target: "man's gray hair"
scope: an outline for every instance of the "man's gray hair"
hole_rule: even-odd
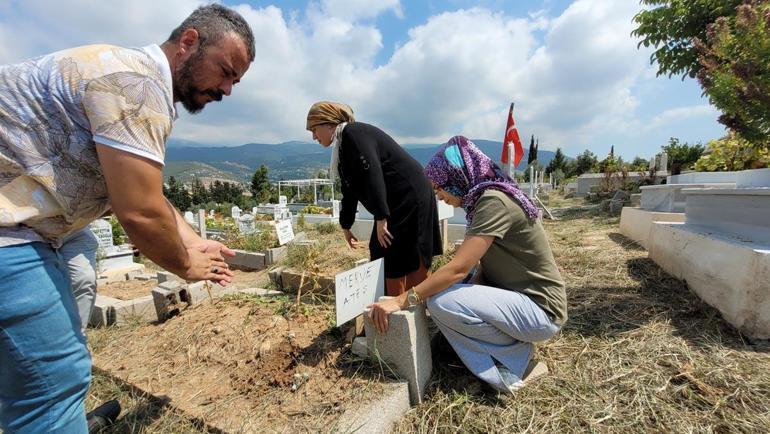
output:
[[[255,57],[255,46],[254,37],[251,28],[242,16],[234,10],[218,4],[209,4],[198,8],[179,25],[169,36],[168,41],[178,43],[183,32],[190,28],[197,30],[199,37],[199,48],[203,49],[207,46],[217,42],[230,32],[234,33],[242,39],[247,48],[249,61],[253,61]]]

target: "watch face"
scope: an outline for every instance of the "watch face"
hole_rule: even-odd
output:
[[[407,296],[408,301],[410,305],[415,305],[417,300],[416,299],[416,294],[412,293],[414,292],[409,292]]]

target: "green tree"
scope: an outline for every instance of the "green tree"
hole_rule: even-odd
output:
[[[765,2],[748,1],[739,7],[736,19],[719,18],[709,28],[706,41],[696,43],[702,67],[698,74],[698,79],[714,105],[723,112],[718,121],[748,140],[747,145],[767,148],[770,141],[770,61],[770,3]]]
[[[569,175],[572,176],[578,176],[589,172],[598,164],[598,160],[595,154],[588,150],[587,150],[577,157],[574,172]]]
[[[649,168],[650,162],[642,157],[636,156],[632,162],[630,164],[630,170],[637,171],[647,171]]]
[[[717,140],[713,140],[708,143],[706,152],[695,164],[695,170],[700,171],[736,171],[757,168],[761,168],[770,166],[770,149],[752,146],[744,139],[734,133],[730,133],[726,136]]]
[[[191,200],[193,204],[201,205],[207,203],[209,200],[209,195],[204,184],[203,184],[197,177],[193,179],[191,186]]]
[[[556,151],[554,156],[546,168],[546,173],[551,174],[558,170],[562,170],[564,173],[567,164],[567,160],[560,147]]]
[[[709,25],[721,17],[735,17],[738,5],[744,0],[641,0],[642,4],[650,7],[643,10],[634,17],[637,27],[631,34],[640,38],[640,46],[655,48],[650,61],[658,64],[658,75],[680,75],[694,78],[701,68],[698,52],[695,47],[696,41],[705,41]]]
[[[271,191],[271,185],[268,176],[268,168],[264,165],[260,165],[253,175],[251,181],[250,190],[255,200],[260,203],[266,202],[270,199]]]
[[[682,170],[690,169],[695,162],[699,159],[705,150],[704,146],[700,144],[694,145],[690,145],[687,143],[680,144],[678,138],[671,137],[668,145],[662,146],[663,151],[667,153],[671,174],[674,175],[680,174]]]
[[[529,149],[528,156],[527,166],[529,167],[531,164],[537,160],[537,144],[536,146],[534,135],[532,135]]]
[[[179,183],[174,176],[170,176],[167,182],[168,186],[163,186],[163,192],[167,199],[180,211],[187,211],[192,203],[189,193],[183,184]]]

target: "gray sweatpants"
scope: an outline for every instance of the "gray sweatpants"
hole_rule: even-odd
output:
[[[517,292],[481,285],[457,284],[427,300],[427,307],[434,321],[458,355],[471,372],[501,392],[510,393],[495,364],[496,360],[521,379],[535,349],[532,342],[544,341],[555,335],[560,329],[541,308],[534,303],[529,297]]]
[[[58,252],[67,267],[72,291],[75,297],[81,322],[82,331],[84,334],[90,318],[91,311],[94,305],[96,292],[96,253],[98,246],[98,242],[95,236],[88,227],[64,239]]]

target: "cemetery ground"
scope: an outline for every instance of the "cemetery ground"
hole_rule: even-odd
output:
[[[645,251],[619,234],[618,218],[605,215],[580,200],[560,200],[560,221],[544,221],[558,264],[567,283],[570,319],[560,334],[538,347],[537,358],[546,363],[551,373],[511,396],[498,396],[472,376],[445,345],[433,351],[434,370],[424,403],[411,409],[393,429],[397,432],[550,432],[576,431],[609,432],[765,432],[770,423],[770,344],[748,341],[723,321],[717,311],[701,302],[681,281],[671,278],[649,259]],[[195,306],[161,324],[90,329],[88,335],[96,366],[110,366],[171,395],[171,401],[151,397],[97,368],[87,403],[89,409],[108,399],[119,399],[125,411],[111,432],[205,432],[223,421],[240,425],[230,431],[340,432],[333,422],[345,406],[374,391],[387,370],[352,356],[342,331],[332,327],[333,308],[310,293],[297,306],[296,293],[272,298],[238,295]],[[266,271],[242,274],[241,278],[268,285]],[[345,245],[325,244],[319,256],[326,258]],[[305,382],[292,392],[296,381]]]

